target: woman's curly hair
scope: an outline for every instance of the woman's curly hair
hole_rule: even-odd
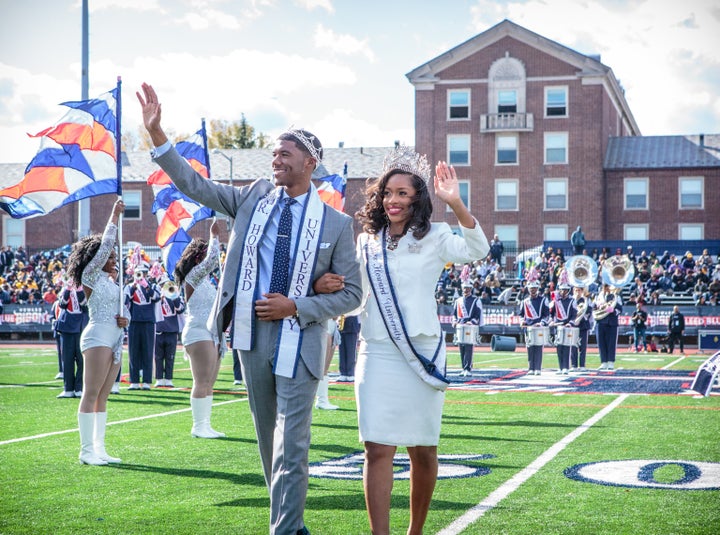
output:
[[[183,284],[190,271],[197,265],[203,261],[207,253],[208,241],[201,239],[193,239],[183,252],[175,267],[173,274],[173,278],[178,285]]]
[[[389,223],[383,204],[383,200],[388,180],[396,174],[409,174],[397,169],[393,169],[376,179],[368,179],[366,186],[366,205],[356,213],[363,226],[363,230],[370,234],[377,234]],[[428,233],[431,225],[430,220],[432,213],[432,204],[427,185],[424,180],[415,175],[410,175],[412,179],[412,185],[417,191],[410,207],[410,218],[404,227],[404,233],[412,228],[415,239],[420,239]]]
[[[73,244],[71,252],[68,258],[66,272],[68,277],[79,288],[82,283],[81,279],[83,271],[88,264],[96,255],[100,247],[102,239],[102,234],[94,234],[82,238],[77,242]]]

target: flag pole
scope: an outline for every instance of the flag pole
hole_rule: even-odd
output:
[[[122,149],[121,131],[122,106],[121,89],[122,81],[120,76],[117,77],[116,100],[116,121],[115,138],[117,186],[117,191],[118,199],[122,199]],[[118,312],[121,317],[123,314],[123,291],[124,269],[123,238],[122,228],[123,220],[123,214],[119,214],[118,219],[118,239],[119,253],[118,258],[119,262],[118,277],[119,295]]]

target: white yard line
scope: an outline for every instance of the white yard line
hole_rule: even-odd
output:
[[[76,428],[63,430],[31,436],[18,438],[2,441],[0,441],[0,446],[31,440],[33,440],[70,433],[75,433],[79,430]],[[181,409],[148,415],[119,421],[109,422],[106,425],[116,425],[172,415],[187,412],[191,410],[190,407]],[[247,398],[241,398],[215,403],[213,403],[213,407],[221,406],[227,404],[247,401]]]
[[[484,500],[470,509],[464,514],[438,533],[438,535],[456,535],[460,533],[490,510],[519,487],[549,462],[555,458],[561,451],[624,401],[630,394],[622,394],[592,417],[547,450],[524,469],[507,481],[492,493]]]
[[[679,357],[679,358],[672,362],[661,368],[663,370],[671,368],[671,367],[685,359],[685,357]]]

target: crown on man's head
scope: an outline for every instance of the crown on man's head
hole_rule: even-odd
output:
[[[316,136],[305,130],[295,128],[292,126],[281,135],[289,135],[297,139],[307,150],[316,161],[316,169],[322,160],[322,146],[319,148],[315,146],[315,142],[317,139],[318,145],[321,145]]]
[[[400,145],[384,158],[382,173],[383,175],[392,170],[398,170],[415,175],[422,179],[427,184],[432,176],[432,171],[425,155],[421,155],[416,152],[410,147]]]

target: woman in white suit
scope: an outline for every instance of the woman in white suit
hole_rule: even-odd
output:
[[[421,534],[434,490],[438,467],[437,452],[445,388],[449,382],[445,377],[445,345],[436,311],[435,290],[438,278],[447,262],[466,263],[483,258],[488,254],[489,244],[480,226],[461,200],[455,170],[444,162],[437,163],[434,181],[435,196],[451,207],[462,229],[462,235],[454,235],[448,223],[431,223],[432,204],[428,188],[432,172],[426,159],[407,147],[399,147],[386,157],[382,176],[368,185],[366,205],[358,214],[364,229],[357,242],[357,253],[363,265],[364,302],[361,323],[361,340],[355,379],[360,438],[365,447],[364,490],[372,534],[388,534],[391,497],[394,476],[393,459],[398,446],[406,446],[410,460],[410,524],[407,534]]]

